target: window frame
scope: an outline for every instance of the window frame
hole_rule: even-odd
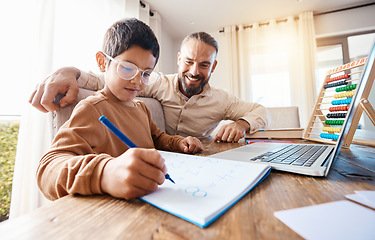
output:
[[[343,62],[345,63],[349,63],[350,61],[349,53],[348,38],[354,36],[375,33],[375,30],[369,30],[367,31],[361,31],[353,33],[344,34],[328,37],[316,38],[316,41],[317,47],[321,47],[326,46],[341,44],[342,46]]]

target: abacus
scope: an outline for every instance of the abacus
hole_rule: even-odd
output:
[[[362,140],[352,139],[357,128],[363,109],[375,126],[375,111],[367,99],[373,84],[375,76],[374,56],[374,49],[370,55],[371,59],[366,66],[366,76],[364,76],[363,67],[369,59],[367,57],[349,63],[330,70],[326,74],[324,82],[317,99],[309,122],[306,128],[303,138],[309,140],[331,144],[336,144],[342,132],[342,126],[347,119],[349,110],[353,104],[353,96],[357,93],[356,99],[360,99],[353,108],[354,114],[351,119],[349,131],[348,129],[344,136],[343,146],[349,147],[352,142],[361,143],[371,145],[375,145],[374,141],[366,140]],[[361,82],[360,91],[357,90]]]

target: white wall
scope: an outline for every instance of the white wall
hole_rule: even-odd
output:
[[[367,30],[375,30],[375,5],[359,8],[340,12],[321,15],[314,17],[315,31],[317,37],[333,36],[345,33],[352,33]],[[229,91],[229,72],[226,66],[227,52],[225,44],[224,33],[219,33],[219,28],[218,31],[209,33],[216,39],[219,45],[219,51],[217,59],[218,65],[210,80],[210,85]]]
[[[321,15],[314,17],[315,30],[317,37],[333,36],[345,33],[351,33],[366,30],[371,30],[375,29],[375,5],[339,12]],[[229,76],[229,72],[226,66],[227,52],[225,44],[224,33],[220,33],[218,28],[217,31],[208,33],[211,35],[217,40],[219,47],[219,52],[217,57],[218,65],[210,80],[210,84],[215,87],[224,89],[229,91],[229,84],[228,80]],[[165,43],[162,47],[166,53],[162,53],[163,59],[166,63],[163,62],[163,72],[168,73],[177,72],[177,55],[182,39],[169,39],[171,42]],[[168,47],[168,51],[164,49]]]
[[[212,86],[213,86],[217,88],[221,88],[227,90],[229,93],[229,69],[228,71],[226,60],[227,62],[227,50],[225,42],[224,33],[220,33],[219,30],[217,32],[213,32],[209,33],[211,36],[215,38],[218,43],[219,49],[217,57],[217,66],[210,80],[211,87]]]
[[[162,39],[160,48],[161,48],[160,56],[160,60],[162,63],[160,71],[165,74],[177,73],[177,54],[179,47],[179,42],[172,38],[170,34],[162,26],[162,30],[161,37]]]
[[[370,30],[375,30],[375,5],[371,5],[365,7],[357,8],[349,10],[326,14],[320,15],[314,17],[315,31],[317,37],[327,37],[334,36],[351,33]]]
[[[375,30],[375,5],[339,12],[315,16],[314,20],[316,37],[326,37],[371,30]],[[224,89],[229,91],[229,72],[226,66],[227,51],[225,44],[224,33],[220,33],[218,28],[217,31],[208,33],[211,35],[217,40],[219,47],[219,52],[217,57],[218,65],[210,80],[211,86]],[[166,31],[163,31],[163,43],[161,55],[161,58],[163,62],[163,67],[162,71],[165,73],[177,73],[177,54],[183,39],[172,39]],[[366,129],[375,129],[371,122],[366,116],[362,121],[362,123]],[[375,85],[374,83],[369,99],[373,106],[375,106]]]

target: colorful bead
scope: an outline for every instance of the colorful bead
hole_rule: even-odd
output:
[[[328,83],[334,81],[335,81],[343,79],[349,78],[349,74],[346,73],[346,74],[335,77],[330,78],[325,81]]]
[[[327,132],[338,132],[336,133],[341,132],[341,129],[343,128],[339,127],[324,127],[323,126],[322,131]]]
[[[348,105],[344,106],[330,107],[329,110],[330,112],[339,111],[348,111],[350,106]]]
[[[358,84],[350,84],[352,85],[348,85],[344,87],[339,87],[335,89],[336,92],[340,92],[353,90],[356,89],[357,85]]]
[[[330,139],[335,140],[337,140],[339,136],[340,135],[333,134],[321,133],[320,136],[322,138]]]
[[[339,94],[334,94],[334,98],[339,98],[352,97],[354,95],[355,91],[347,91],[349,92],[337,93]]]
[[[330,103],[333,105],[346,105],[351,103],[352,99],[350,98],[348,99],[334,100]]]
[[[346,113],[329,113],[325,116],[328,118],[344,118],[346,117]]]
[[[345,81],[340,81],[332,83],[326,84],[324,85],[324,89],[335,87],[343,85],[346,85],[347,84],[347,80],[343,80]]]
[[[344,121],[345,120],[325,120],[325,124],[328,125],[343,125]]]

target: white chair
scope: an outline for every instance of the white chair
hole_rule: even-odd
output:
[[[271,122],[267,128],[267,129],[286,128],[300,128],[300,121],[298,107],[292,106],[294,107],[273,107],[267,108],[271,118]]]

